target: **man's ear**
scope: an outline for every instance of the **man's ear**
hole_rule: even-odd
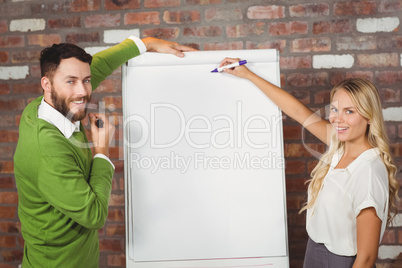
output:
[[[45,76],[41,78],[41,85],[43,89],[45,92],[50,94],[51,92],[52,84],[49,78]]]

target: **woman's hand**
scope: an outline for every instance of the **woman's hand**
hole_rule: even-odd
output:
[[[223,71],[223,72],[236,76],[240,78],[249,79],[250,77],[253,73],[244,65],[242,65],[232,68],[225,68]],[[219,67],[220,67],[238,62],[241,60],[238,58],[226,58],[220,63]]]

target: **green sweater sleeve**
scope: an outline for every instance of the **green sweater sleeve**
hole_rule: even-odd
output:
[[[127,39],[122,42],[112,47],[97,53],[93,57],[91,67],[91,71],[92,79],[91,77],[92,90],[95,90],[103,80],[113,72],[113,71],[132,58],[140,55],[139,50],[134,41],[130,39]]]
[[[50,135],[42,134],[47,140],[42,139],[41,146],[40,161],[38,171],[38,188],[45,200],[60,212],[60,215],[53,215],[53,218],[61,218],[55,222],[63,221],[65,215],[87,229],[100,229],[104,224],[106,220],[108,212],[108,206],[111,189],[112,178],[114,173],[113,167],[108,161],[101,158],[94,158],[92,161],[91,152],[85,149],[79,149],[61,135]]]

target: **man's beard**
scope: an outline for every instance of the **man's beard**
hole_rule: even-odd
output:
[[[68,105],[72,100],[68,100],[65,98],[61,98],[56,92],[56,91],[52,85],[51,92],[51,98],[55,109],[58,111],[71,121],[75,122],[83,120],[86,116],[87,109],[87,105],[85,105],[85,109],[82,109],[73,114],[69,108]],[[88,96],[83,97],[83,98],[86,103],[87,104],[90,100],[90,96],[86,95]]]

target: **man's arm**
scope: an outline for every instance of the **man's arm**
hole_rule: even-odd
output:
[[[132,58],[137,56],[147,51],[152,52],[166,53],[175,55],[179,57],[184,57],[183,51],[196,51],[196,49],[181,45],[177,43],[155,38],[148,37],[141,40],[135,37],[130,37],[119,44],[100,52],[96,53],[93,57],[91,68],[92,80],[91,78],[92,90],[96,89],[102,81],[106,79],[113,71]]]

